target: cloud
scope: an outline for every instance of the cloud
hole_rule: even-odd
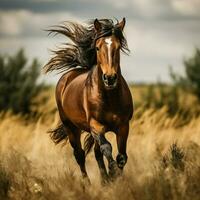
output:
[[[195,16],[200,16],[200,1],[198,0],[180,0],[182,1],[178,0],[173,0],[172,3],[173,8],[179,13],[184,14],[182,15],[192,16],[190,15]]]
[[[19,20],[19,16],[16,17],[16,13],[14,12],[8,14],[8,13],[0,11],[0,27],[1,27],[0,31],[0,35],[4,35],[6,36],[13,35],[11,36],[15,35],[19,35],[21,32],[21,22]]]
[[[34,37],[40,37],[46,35],[44,30],[48,28],[49,26],[56,25],[60,23],[65,20],[72,20],[79,21],[81,20],[77,17],[73,16],[72,14],[68,12],[48,13],[34,13],[28,10],[3,11],[0,10],[0,27],[4,27],[0,29],[0,37]]]
[[[131,54],[128,58],[123,56],[121,66],[125,76],[129,81],[156,81],[159,76],[162,81],[170,81],[169,75],[169,71],[168,67],[172,65],[174,70],[182,74],[184,73],[184,70],[182,62],[183,56],[190,55],[196,45],[200,47],[200,42],[199,38],[200,28],[197,27],[195,22],[191,21],[182,21],[177,25],[176,21],[172,22],[164,21],[153,22],[151,21],[148,23],[143,21],[137,20],[130,20],[125,28],[126,33],[129,46],[131,50]]]
[[[131,18],[146,20],[154,19],[157,20],[182,20],[187,18],[190,19],[200,19],[200,1],[198,0],[144,0],[125,0],[121,1],[109,0],[103,0],[104,4],[108,3],[111,7],[112,5],[112,10],[117,13],[116,10],[120,10],[120,14],[123,13],[127,16]]]
[[[163,81],[169,81],[168,70],[168,65],[172,65],[176,71],[183,73],[182,60],[183,55],[189,55],[195,46],[200,47],[200,42],[199,38],[200,32],[200,26],[198,25],[200,20],[200,8],[198,0],[133,0],[125,0],[121,1],[109,0],[94,1],[90,0],[58,0],[16,0],[12,2],[7,0],[0,0],[0,33],[1,53],[6,52],[13,53],[23,46],[30,57],[38,57],[44,65],[50,57],[48,49],[53,49],[61,43],[66,41],[64,37],[47,37],[47,33],[43,30],[52,25],[55,25],[63,21],[68,20],[83,22],[88,19],[99,17],[109,18],[116,17],[120,20],[123,16],[127,17],[127,22],[125,30],[129,46],[132,52],[130,56],[122,56],[122,71],[125,77],[130,81],[156,81],[159,75]]]
[[[168,18],[172,17],[181,19],[185,14],[187,17],[189,12],[190,17],[200,17],[200,12],[199,0],[147,0],[125,0],[121,1],[109,0],[94,1],[90,0],[57,0],[59,1],[51,0],[17,0],[13,1],[5,0],[0,0],[0,9],[5,10],[22,10],[20,9],[28,10],[34,12],[38,12],[42,13],[47,12],[62,12],[67,11],[73,12],[80,16],[98,16],[102,15],[107,16],[118,16],[125,15],[129,17],[146,18],[154,18],[159,16],[164,18]]]

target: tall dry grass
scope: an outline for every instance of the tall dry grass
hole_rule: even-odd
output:
[[[69,144],[59,145],[55,146],[46,132],[51,127],[56,123],[56,116],[48,118],[42,117],[36,121],[25,121],[21,116],[14,116],[9,113],[1,117],[0,124],[0,199],[69,199],[121,199],[134,199],[139,200],[148,199],[200,199],[200,118],[193,118],[186,125],[178,115],[171,118],[166,114],[166,108],[156,111],[150,109],[141,114],[139,109],[136,110],[136,118],[130,124],[130,134],[128,142],[128,152],[129,158],[122,177],[104,187],[100,183],[98,168],[92,151],[87,158],[86,165],[92,184],[91,186],[85,185],[81,178],[79,169],[72,154],[72,150]],[[108,132],[107,136],[114,148],[114,154],[116,157],[116,144],[114,135]]]

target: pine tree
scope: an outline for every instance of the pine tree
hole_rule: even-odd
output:
[[[24,50],[20,49],[14,56],[4,56],[0,55],[0,111],[4,111],[11,110],[15,113],[20,113],[27,114],[31,112],[31,107],[33,98],[38,94],[43,87],[43,84],[37,83],[39,75],[39,62],[35,58],[29,66],[27,64],[27,58],[25,57]]]
[[[191,87],[193,92],[197,95],[197,96],[200,101],[200,50],[198,49],[197,48],[193,56],[190,58],[184,60],[184,63],[186,75]]]

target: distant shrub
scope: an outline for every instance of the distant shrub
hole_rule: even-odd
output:
[[[21,113],[26,114],[31,112],[31,107],[33,98],[40,92],[44,85],[37,82],[39,75],[39,63],[37,59],[34,59],[31,64],[27,67],[27,59],[24,53],[23,49],[21,49],[13,56],[6,56],[0,55],[0,110],[6,111],[11,109],[15,113]]]
[[[174,167],[172,168],[178,169],[183,171],[184,169],[184,162],[185,154],[182,148],[177,145],[177,142],[176,142],[174,143],[170,146],[170,148],[168,154],[164,155],[163,160],[164,167],[168,167],[170,165]]]
[[[143,94],[143,98],[145,103],[145,107],[148,108],[152,108],[159,109],[163,107],[163,106],[167,106],[168,112],[168,113],[173,115],[174,114],[179,110],[179,102],[178,87],[175,85],[167,85],[160,83],[155,84],[157,85],[149,85],[146,92]]]

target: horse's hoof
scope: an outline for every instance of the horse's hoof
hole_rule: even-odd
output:
[[[121,170],[119,169],[117,164],[116,161],[114,161],[110,163],[109,166],[109,177],[111,180],[115,180],[120,174],[121,176]]]
[[[118,167],[121,169],[123,169],[123,168],[125,165],[127,161],[127,156],[122,154],[118,154],[116,158]]]

